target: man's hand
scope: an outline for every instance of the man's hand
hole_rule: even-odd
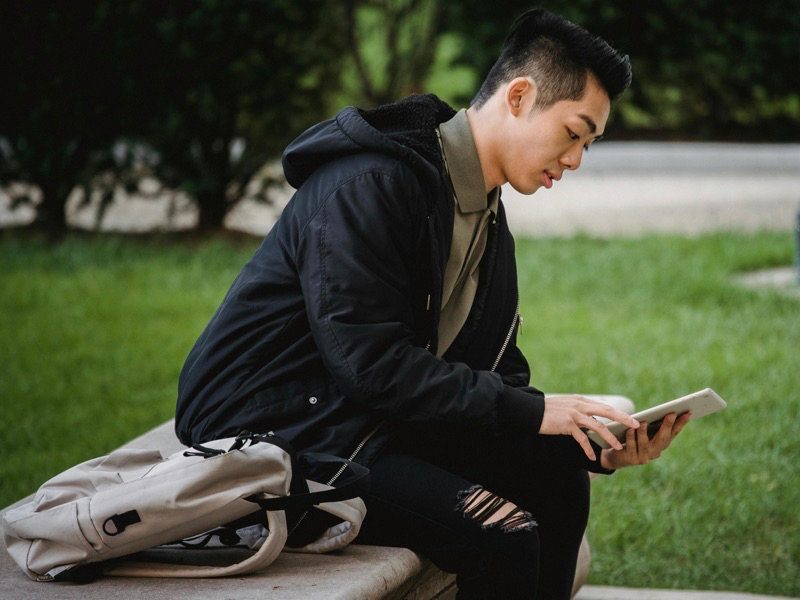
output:
[[[545,399],[545,409],[539,433],[553,435],[561,434],[570,435],[578,442],[590,460],[596,460],[596,456],[586,434],[581,428],[595,431],[615,449],[623,452],[623,446],[610,432],[602,422],[593,418],[594,415],[605,417],[622,423],[633,429],[639,427],[639,422],[626,414],[604,403],[580,396],[579,395],[550,397]]]
[[[645,464],[651,460],[658,458],[663,450],[667,448],[691,418],[691,413],[685,413],[678,419],[675,413],[671,413],[664,418],[658,431],[653,438],[648,438],[647,423],[643,421],[637,429],[628,429],[624,449],[606,449],[602,451],[600,463],[604,469],[619,469],[627,466]]]

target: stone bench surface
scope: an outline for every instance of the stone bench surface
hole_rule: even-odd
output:
[[[319,555],[284,552],[264,571],[243,576],[203,579],[136,578],[106,577],[87,585],[67,583],[45,583],[32,581],[22,572],[4,548],[0,555],[0,598],[18,599],[79,598],[83,600],[106,600],[115,596],[145,598],[149,600],[188,600],[216,598],[295,600],[434,600],[446,600],[455,597],[454,576],[443,573],[428,561],[408,549],[353,544],[333,553]],[[123,445],[127,448],[159,449],[165,457],[185,447],[174,436],[174,421],[169,421]],[[589,397],[616,405],[624,410],[632,410],[632,403],[625,397],[593,395]],[[15,503],[12,507],[31,500],[31,496]],[[215,554],[229,551],[215,549]]]

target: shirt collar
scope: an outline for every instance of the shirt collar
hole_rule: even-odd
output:
[[[439,131],[446,163],[454,191],[457,204],[462,213],[485,211],[488,207],[496,213],[499,194],[497,187],[490,191],[488,199],[485,190],[485,184],[478,154],[465,109],[461,109],[451,120],[439,124]]]

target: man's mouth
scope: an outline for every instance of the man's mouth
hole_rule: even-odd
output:
[[[548,171],[544,171],[542,178],[543,184],[546,189],[552,188],[554,182],[559,180],[561,176],[555,176],[551,175]]]

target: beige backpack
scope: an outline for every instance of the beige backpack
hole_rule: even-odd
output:
[[[245,433],[235,438],[220,439],[163,458],[159,451],[123,449],[75,466],[43,484],[32,501],[8,511],[3,517],[3,536],[10,555],[31,579],[42,581],[89,579],[102,575],[169,577],[212,577],[247,573],[261,569],[275,560],[287,541],[286,509],[300,509],[316,506],[342,520],[314,542],[294,551],[325,552],[341,547],[355,539],[367,510],[358,496],[368,484],[367,468],[336,457],[308,454],[317,461],[343,463],[355,474],[354,481],[336,488],[305,480],[299,473],[298,463],[289,445],[276,436]],[[238,563],[222,566],[205,566],[131,560],[129,555],[210,532],[260,510],[266,515],[261,525],[250,526],[244,536],[248,547],[257,551]]]

